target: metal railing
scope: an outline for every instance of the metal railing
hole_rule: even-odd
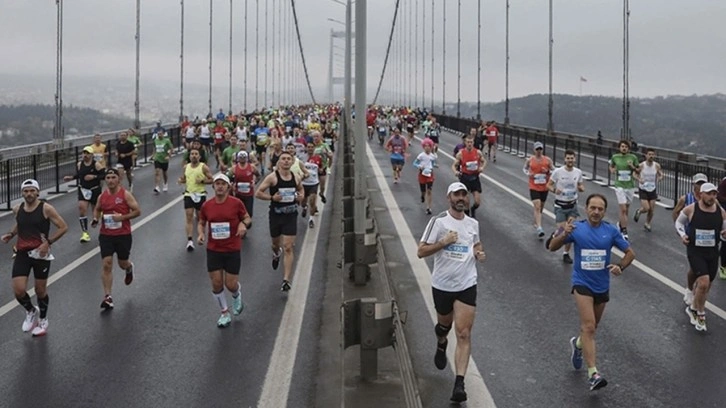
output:
[[[549,134],[546,130],[521,126],[497,124],[500,132],[498,144],[501,151],[522,157],[533,153],[533,144],[538,141],[544,143],[544,152],[556,163],[564,158],[564,152],[569,149],[576,153],[576,166],[580,168],[587,178],[606,186],[611,186],[613,181],[609,169],[609,160],[618,150],[618,141],[604,139],[600,142],[594,137],[557,132]],[[660,164],[665,176],[657,185],[657,190],[660,197],[676,202],[679,197],[691,191],[692,187],[692,176],[697,173],[705,173],[710,181],[716,184],[726,176],[726,159],[708,156],[703,156],[654,147],[657,153],[656,161]],[[471,127],[477,127],[478,123],[473,120],[439,115],[435,115],[442,126],[455,132],[462,133],[468,132]],[[642,146],[634,153],[643,159],[646,147]]]
[[[67,175],[72,175],[76,173],[76,164],[80,159],[82,148],[90,144],[94,135],[78,138],[71,141],[72,146],[44,151],[45,145],[38,150],[38,144],[14,148],[10,158],[5,156],[0,160],[0,211],[12,210],[12,201],[22,198],[20,187],[23,180],[30,178],[36,179],[43,190],[51,188],[50,194],[59,194],[68,192],[61,189],[61,185],[65,183],[62,178]],[[146,128],[139,136],[141,143],[138,147],[138,155],[137,164],[147,164],[154,151],[153,140],[150,128]],[[102,133],[102,142],[106,144],[109,155],[106,165],[111,166],[115,159],[114,153],[119,131]],[[179,126],[166,129],[175,147],[181,146],[181,132]],[[23,151],[30,154],[18,154]]]

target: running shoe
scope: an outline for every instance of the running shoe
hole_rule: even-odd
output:
[[[130,184],[129,187],[129,192],[133,193],[133,184]]]
[[[629,236],[627,230],[625,230],[621,231],[621,232],[623,239],[624,239],[629,242]]]
[[[577,337],[572,337],[570,341],[571,349],[571,360],[574,370],[578,370],[582,367],[583,359],[582,352],[581,348],[578,348],[576,344],[577,340]]]
[[[634,222],[638,223],[641,214],[641,210],[639,207],[635,212],[633,218]]]
[[[698,314],[696,320],[695,327],[697,331],[707,331],[706,320],[706,315],[704,314]]]
[[[194,251],[195,247],[193,241],[194,240],[188,240],[186,247],[186,249],[189,253],[190,252]]]
[[[327,203],[326,198],[324,194],[323,193],[319,193],[319,197],[320,197],[322,203],[325,204]]]
[[[301,217],[304,218],[306,217],[308,208],[306,207],[308,206],[303,206],[302,208]]]
[[[435,366],[440,370],[446,369],[447,362],[446,349],[448,345],[448,340],[443,343],[439,343],[437,339],[437,344],[436,351],[434,359]]]
[[[154,194],[157,194],[158,195],[160,191],[158,186],[155,186],[154,191],[153,189]]]
[[[315,224],[313,219],[311,218],[309,221],[309,228],[314,228]]]
[[[589,378],[588,383],[589,381],[590,390],[592,391],[597,390],[603,388],[607,385],[607,380],[598,373],[596,372]]]
[[[281,255],[282,253],[282,249],[280,248],[277,253],[273,253],[272,263],[272,267],[274,270],[278,269],[279,264]]]
[[[167,192],[168,190],[168,183],[164,183],[163,186],[162,191]]]
[[[545,233],[542,227],[540,226],[538,227],[537,228],[537,235],[540,240],[544,239]]]
[[[569,253],[565,253],[564,255],[563,253],[563,259],[562,257],[563,263],[568,264],[573,264],[573,260],[570,256]]]
[[[696,311],[690,308],[692,307],[689,307],[691,306],[686,307],[685,312],[689,318],[690,322],[690,324],[696,326],[698,316]]]
[[[243,303],[241,293],[235,298],[233,296],[233,313],[235,316],[240,315],[243,310],[244,310],[245,304]]]
[[[281,285],[281,291],[286,292],[288,292],[291,288],[291,282],[287,280],[283,280],[282,284]]]
[[[689,306],[691,306],[693,301],[693,293],[691,290],[687,289],[686,288],[685,293],[683,299],[684,303]]]
[[[35,306],[31,312],[26,311],[26,317],[22,325],[22,332],[28,332],[35,328],[38,323],[38,319],[37,319],[39,311],[40,310]]]
[[[230,326],[231,322],[231,318],[230,314],[228,310],[224,310],[221,314],[217,322],[217,326],[220,328],[224,328]]]
[[[38,324],[32,331],[32,336],[35,337],[40,337],[46,335],[48,326],[48,318],[44,318],[39,320]]]
[[[421,203],[424,203],[425,201],[425,196],[422,194],[420,198],[421,198]]]
[[[81,243],[85,243],[90,241],[91,239],[90,235],[87,231],[83,231],[80,240]]]
[[[130,266],[125,271],[125,275],[124,282],[127,286],[131,284],[133,280],[134,276],[133,274],[134,270],[134,264],[130,262]]]
[[[432,215],[432,213],[431,209],[426,208],[428,209],[426,209],[426,214],[428,215]]]
[[[106,310],[110,310],[114,308],[113,300],[112,299],[110,295],[106,295],[103,300],[100,306],[102,309]]]
[[[453,402],[459,403],[462,402],[467,401],[467,395],[465,389],[463,380],[461,381],[456,381],[453,390],[452,395],[450,399]]]
[[[652,231],[652,227],[651,225],[646,223],[645,225],[644,223],[644,227],[645,231],[650,232]]]
[[[726,279],[726,266],[720,266],[719,269],[719,278],[723,280]],[[726,245],[726,244],[721,243],[723,244],[721,245]]]

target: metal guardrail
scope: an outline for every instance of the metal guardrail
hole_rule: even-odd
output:
[[[617,151],[617,141],[603,140],[602,144],[598,143],[596,138],[557,132],[550,135],[545,130],[520,126],[496,124],[500,129],[499,148],[504,152],[523,157],[533,153],[533,144],[538,141],[544,143],[544,153],[551,157],[555,163],[563,158],[565,150],[570,149],[576,153],[577,166],[582,170],[586,177],[607,186],[612,186],[612,181],[608,161]],[[657,153],[656,161],[660,164],[665,176],[657,185],[659,196],[676,202],[679,197],[691,191],[692,187],[692,176],[697,173],[705,173],[710,181],[716,184],[726,176],[726,159],[707,156],[699,158],[692,154],[654,147]],[[474,120],[436,115],[437,119],[443,127],[462,134],[478,124]],[[640,147],[635,153],[643,160],[646,147]]]
[[[76,170],[76,164],[80,159],[82,148],[90,143],[93,136],[89,136],[80,143],[75,140],[73,146],[47,151],[40,151],[9,158],[5,157],[0,160],[0,203],[4,204],[0,209],[0,211],[8,211],[12,209],[12,201],[22,198],[20,187],[23,180],[30,178],[36,179],[43,189],[53,188],[50,194],[58,194],[67,192],[61,190],[64,176],[75,174]],[[148,130],[140,135],[141,143],[138,147],[138,156],[137,163],[147,163],[154,152],[152,133]],[[120,131],[102,133],[102,142],[106,144],[109,153],[108,166],[112,165],[115,159],[113,153]],[[181,132],[179,126],[166,129],[175,147],[181,146]],[[31,150],[38,147],[34,145],[22,147]],[[14,152],[20,152],[17,148]]]

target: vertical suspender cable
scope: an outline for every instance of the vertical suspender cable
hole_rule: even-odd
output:
[[[478,23],[477,32],[477,120],[480,121],[481,119],[481,3],[482,2],[478,1],[477,18],[477,25]]]
[[[414,65],[413,52],[413,47],[411,43],[413,42],[413,26],[412,22],[413,12],[413,6],[410,11],[411,12],[407,12],[408,32],[408,60],[409,64],[407,74],[409,91],[408,96],[408,101],[407,105],[411,107],[413,103],[414,92],[413,85],[414,76],[410,74],[414,72],[413,65]],[[409,4],[411,7],[413,0],[409,0]]]
[[[446,115],[446,3],[442,1],[442,12],[443,16],[442,33],[442,115]]]
[[[418,65],[419,67],[418,60],[418,27],[419,11],[418,13],[419,0],[415,0],[415,18],[414,33],[415,31],[414,40],[414,58],[413,63],[415,67],[413,81],[414,79],[414,107],[419,107],[418,98]]]
[[[291,3],[293,15],[299,48],[304,71],[305,78],[312,103],[316,105],[316,100],[313,93],[309,78],[308,71],[306,63],[303,49],[300,35],[298,22],[295,5],[295,0],[291,0]]]
[[[181,12],[180,47],[180,100],[179,98],[180,108],[179,121],[182,122],[184,115],[183,101],[184,93],[184,0],[180,0]]]
[[[553,0],[549,0],[549,87],[548,110],[548,122],[547,129],[548,133],[552,133],[554,129],[553,118],[553,96],[552,81],[553,77],[552,73],[553,47],[553,9],[552,11]]]
[[[506,0],[506,18],[505,29],[506,33],[505,38],[505,117],[504,122],[507,126],[510,122],[509,113],[509,62],[510,57],[509,44],[509,22],[510,4],[509,0]]]
[[[135,38],[136,42],[136,73],[135,96],[135,104],[134,108],[135,114],[135,127],[137,130],[140,126],[139,112],[140,108],[139,92],[140,74],[140,7],[140,0],[136,0],[136,34]]]
[[[372,103],[375,105],[378,98],[385,75],[389,57],[390,50],[397,19],[398,11],[399,0],[396,0],[396,6],[394,12],[393,20],[387,46],[386,53],[383,66],[381,75],[376,93]]]
[[[244,77],[243,82],[244,91],[243,89],[244,97],[243,108],[245,113],[247,113],[248,106],[247,97],[247,91],[248,61],[248,57],[247,53],[248,47],[248,0],[244,0],[244,64]]]
[[[422,69],[422,78],[421,76],[422,92],[421,107],[424,108],[426,104],[425,99],[426,101],[426,0],[423,0],[422,5]]]
[[[63,142],[62,119],[62,57],[63,17],[63,0],[56,0],[57,12],[57,28],[56,38],[57,42],[56,55],[56,88],[54,97],[55,101],[55,118],[54,135],[53,135],[56,146],[61,146]]]
[[[433,114],[434,108],[434,101],[435,97],[434,93],[435,73],[435,25],[434,21],[435,11],[435,0],[432,0],[431,5],[431,61],[431,111]]]
[[[264,37],[264,83],[263,87],[264,99],[264,107],[267,108],[268,106],[268,29],[269,25],[268,18],[268,1],[265,1],[264,16],[264,30],[265,28]]]
[[[457,11],[457,117],[461,117],[461,93],[460,95],[461,87],[461,0],[458,0]]]
[[[629,18],[630,14],[629,5],[629,0],[624,0],[623,3],[623,108],[622,117],[623,121],[621,135],[622,139],[626,140],[630,140],[629,117],[629,107],[630,103],[629,98]]]
[[[272,30],[272,35],[271,66],[272,64],[271,73],[271,105],[275,106],[275,91],[276,63],[276,19],[275,12],[276,0],[272,0],[272,14],[271,18]]]
[[[228,111],[231,115],[232,111],[232,91],[233,55],[233,20],[232,16],[233,10],[232,0],[230,0],[229,19],[229,92]]]
[[[213,33],[212,29],[213,19],[213,2],[214,1],[210,0],[209,17],[209,60],[208,99],[208,114],[211,115],[213,111],[212,110],[212,57]]]

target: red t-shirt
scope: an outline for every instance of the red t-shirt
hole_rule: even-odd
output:
[[[236,197],[228,196],[224,202],[218,203],[215,197],[209,200],[205,201],[201,208],[199,215],[199,220],[209,223],[207,248],[212,251],[219,252],[237,252],[241,250],[242,242],[241,238],[236,236],[238,226],[247,215],[247,211],[243,203]]]
[[[114,195],[108,190],[104,190],[100,195],[98,201],[98,205],[101,210],[102,214],[100,234],[112,236],[131,235],[131,225],[130,220],[117,221],[113,221],[112,216],[114,213],[124,215],[131,212],[125,197],[125,190],[120,188]]]
[[[460,165],[461,173],[469,175],[477,175],[479,172],[479,153],[478,149],[474,148],[470,151],[465,148],[459,151],[461,155]]]
[[[235,196],[241,196],[248,197],[254,195],[254,167],[249,163],[248,163],[243,167],[238,164],[233,167],[234,184],[233,187]]]
[[[214,143],[216,144],[220,144],[225,141],[224,134],[225,136],[226,130],[223,126],[219,125],[218,125],[214,128],[213,132],[214,136]]]
[[[498,128],[494,125],[490,125],[490,126],[486,128],[486,135],[489,143],[496,143],[498,139],[499,133]]]

